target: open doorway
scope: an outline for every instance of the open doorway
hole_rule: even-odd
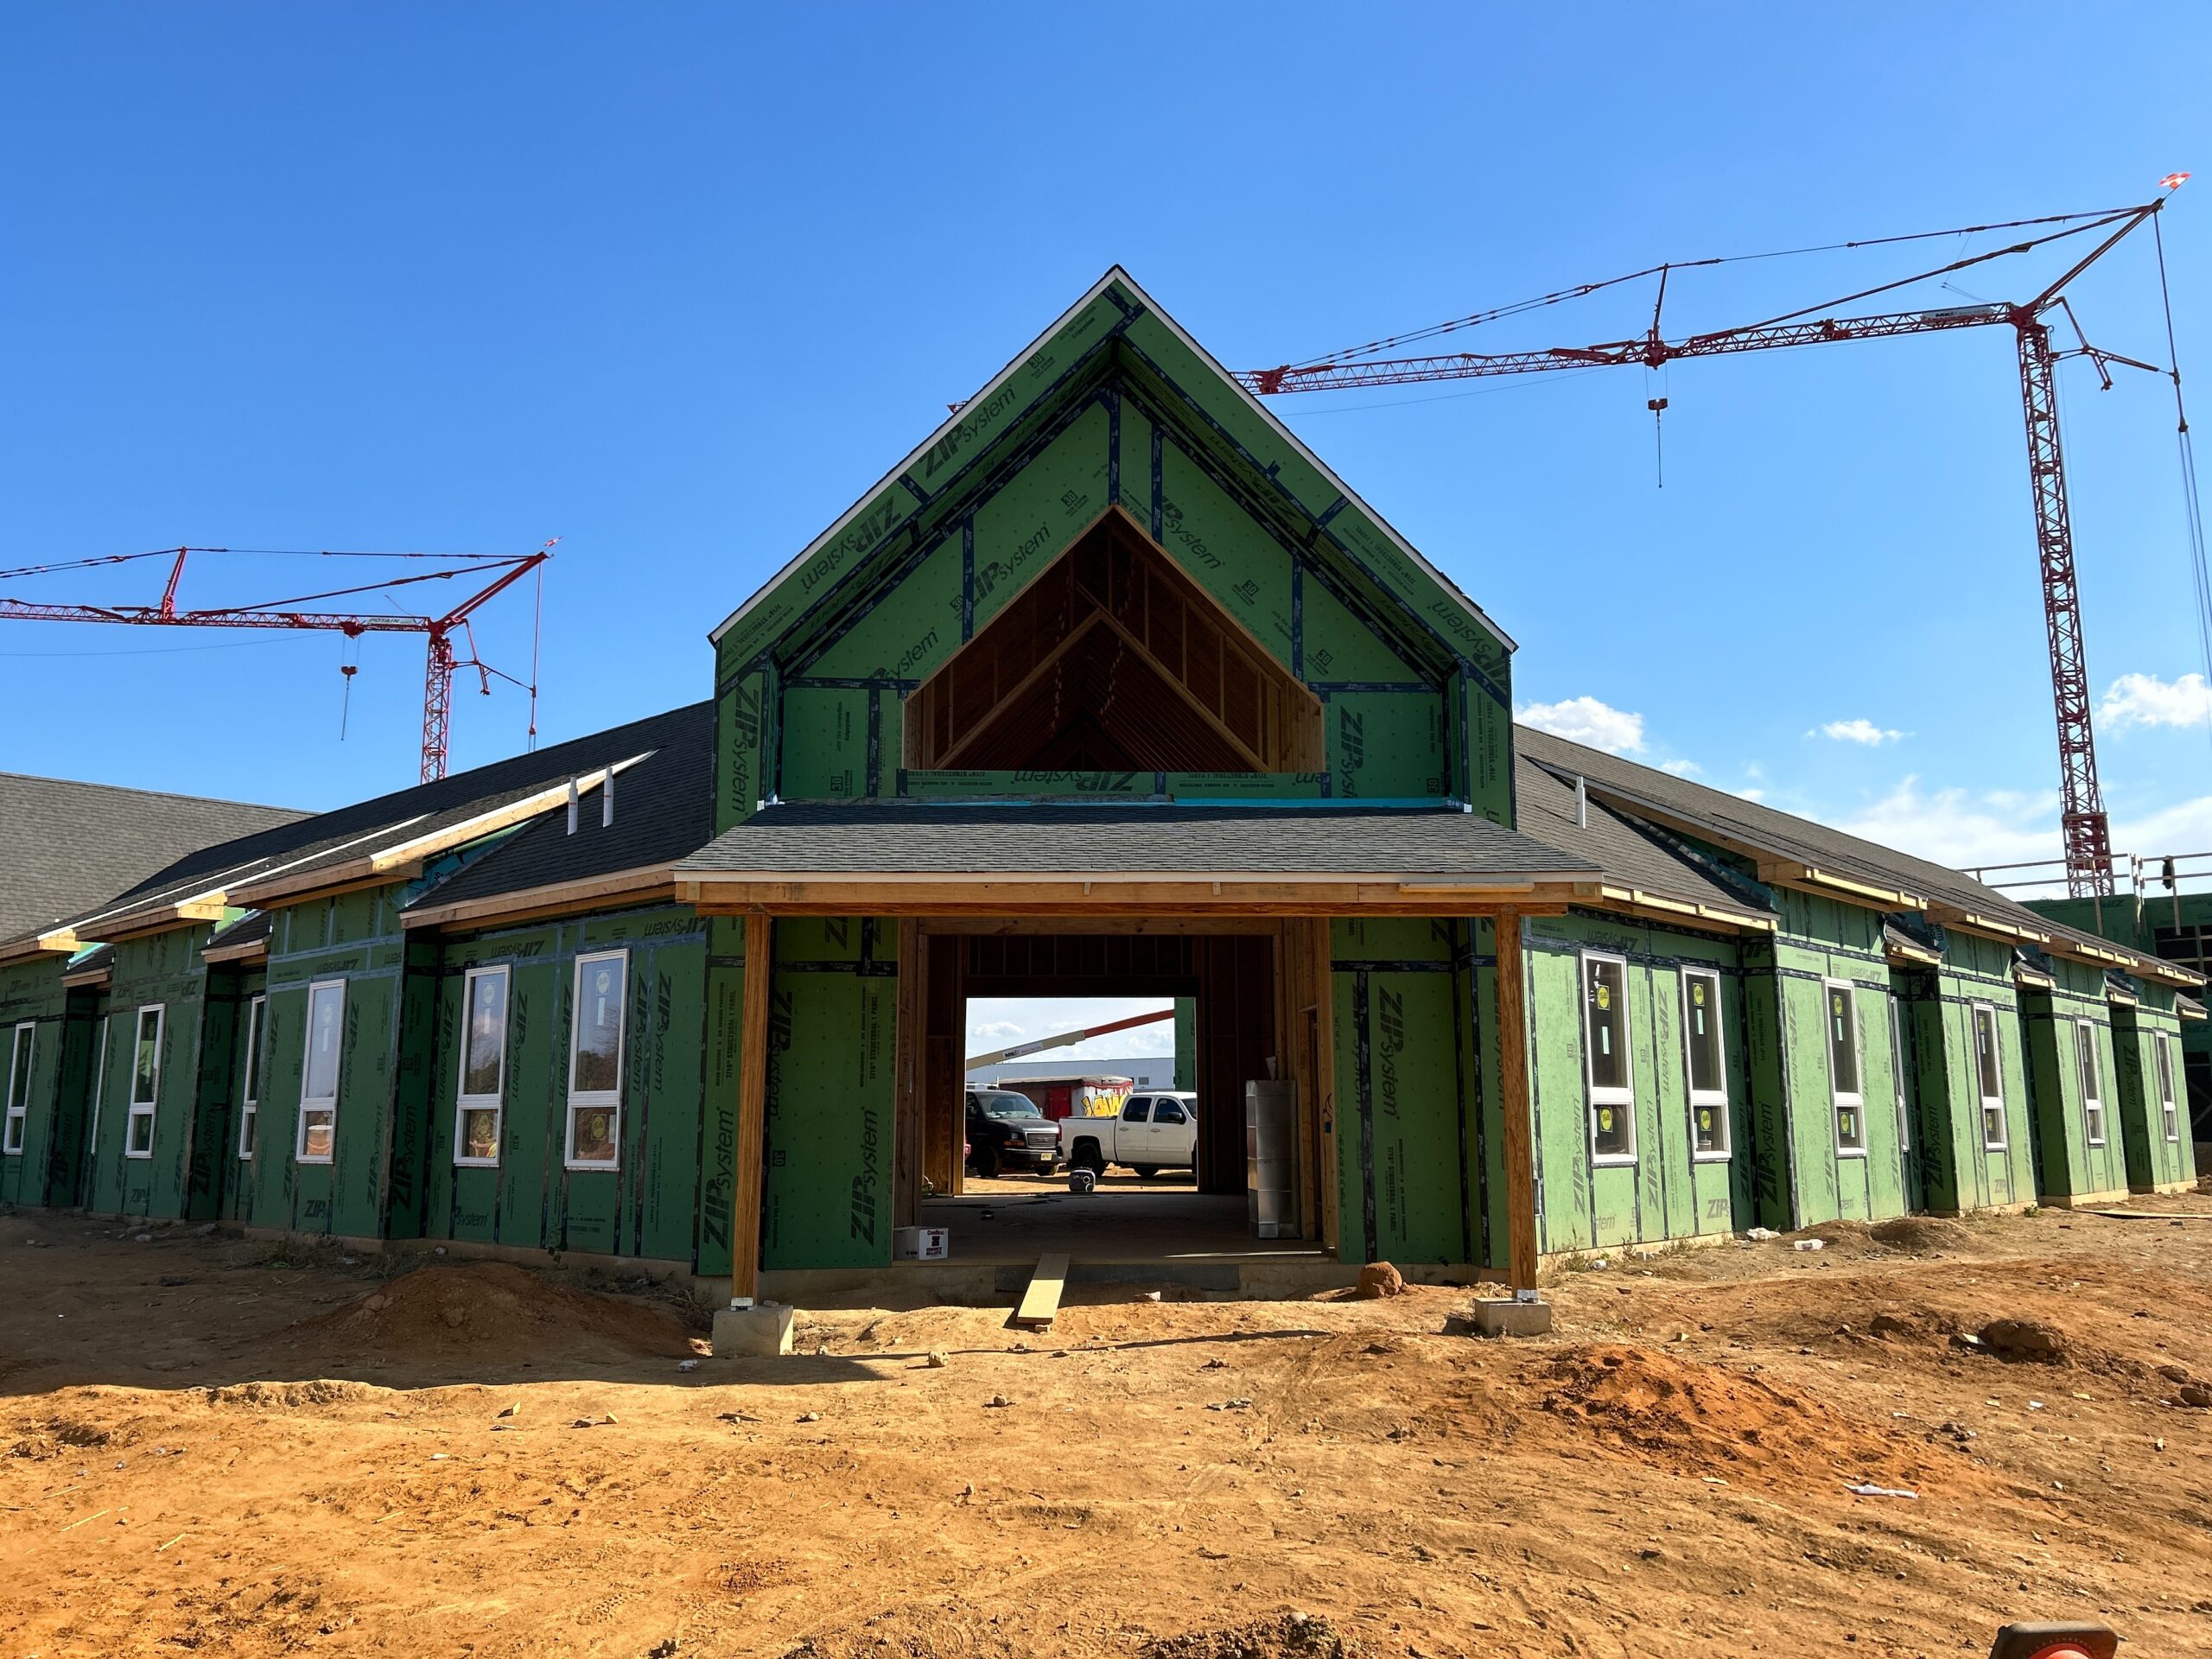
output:
[[[1244,931],[1051,934],[1027,926],[966,933],[951,922],[927,925],[921,1224],[948,1228],[955,1260],[1018,1262],[1062,1250],[1079,1262],[1128,1262],[1318,1249],[1316,1237],[1255,1237],[1246,1196],[1244,1082],[1277,1076],[1276,948],[1271,924]],[[1008,1052],[1054,1036],[1119,1025],[1137,1022],[1025,1056]]]

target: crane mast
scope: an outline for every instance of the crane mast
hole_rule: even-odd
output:
[[[1660,296],[1645,335],[1583,346],[1497,353],[1457,353],[1393,358],[1365,356],[1372,346],[1306,364],[1242,372],[1235,378],[1260,396],[1625,365],[1657,369],[1675,360],[2010,324],[2016,334],[2062,778],[2062,833],[2070,895],[2108,895],[2114,892],[2111,838],[2097,773],[2090,696],[2056,397],[2055,365],[2066,356],[2088,356],[2107,386],[2111,362],[2162,373],[2155,366],[2082,343],[2072,351],[2056,348],[2049,319],[2057,310],[2073,317],[2063,296],[2065,286],[2163,207],[2162,199],[2091,217],[2093,222],[1980,254],[1849,297],[1859,300],[2067,237],[2112,226],[2111,233],[2032,300],[2019,303],[1986,303],[1860,315],[1808,317],[1802,311],[1745,326],[1666,340],[1659,331],[1669,264],[1636,275],[1660,276]],[[1609,284],[1593,284],[1558,297],[1576,297]],[[2177,174],[2165,181],[2170,190],[2187,175]]]

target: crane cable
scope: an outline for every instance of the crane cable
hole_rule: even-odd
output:
[[[2196,597],[2196,617],[2203,682],[2207,688],[2208,704],[2212,704],[2212,568],[2208,567],[2203,516],[2190,429],[2187,420],[2159,216],[2152,216],[2162,303],[2169,347],[2170,375],[2177,404],[2177,431],[2186,529]],[[2208,707],[2207,735],[2212,739],[2212,707]]]

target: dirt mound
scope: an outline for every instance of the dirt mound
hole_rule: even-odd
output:
[[[1632,1347],[1607,1345],[1569,1351],[1552,1360],[1539,1381],[1543,1408],[1661,1466],[1692,1470],[1731,1466],[1865,1478],[1867,1471],[1898,1471],[1918,1460],[1901,1437],[1844,1419],[1812,1401],[1744,1374]]]
[[[390,1391],[365,1383],[332,1379],[315,1379],[294,1382],[270,1382],[257,1381],[213,1388],[206,1390],[208,1404],[264,1409],[290,1410],[331,1406],[385,1397]]]
[[[670,1310],[620,1297],[564,1287],[537,1273],[509,1264],[485,1262],[422,1267],[343,1306],[291,1327],[295,1344],[359,1359],[442,1359],[465,1355],[537,1361],[689,1356],[686,1329]]]
[[[1357,1659],[1367,1650],[1344,1637],[1325,1618],[1285,1611],[1263,1618],[1232,1627],[1194,1631],[1147,1642],[1138,1650],[1144,1659]]]
[[[1886,1342],[1942,1345],[1962,1329],[1960,1320],[1948,1313],[1922,1308],[1898,1309],[1888,1308],[1876,1313],[1866,1328],[1870,1336]]]
[[[1965,1249],[1972,1242],[1972,1234],[1956,1220],[1925,1216],[1906,1216],[1876,1224],[1867,1230],[1870,1239],[1889,1249],[1914,1254]]]

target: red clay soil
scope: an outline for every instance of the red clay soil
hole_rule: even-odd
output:
[[[1088,1293],[1046,1333],[1008,1331],[1007,1310],[910,1305],[809,1311],[796,1357],[684,1364],[697,1316],[650,1287],[442,1259],[285,1255],[247,1241],[156,1228],[151,1243],[77,1218],[0,1218],[0,1656],[1133,1656],[1139,1659],[1982,1653],[1998,1624],[2028,1617],[2107,1618],[2143,1656],[2212,1652],[2212,1413],[2182,1402],[2212,1380],[2212,1201],[2167,1203],[2204,1219],[2173,1224],[2055,1215],[1824,1232],[1819,1253],[1776,1243],[1657,1254],[1555,1276],[1556,1336],[1503,1344],[1465,1335],[1465,1292],[1414,1285],[1400,1296],[1258,1304]]]

